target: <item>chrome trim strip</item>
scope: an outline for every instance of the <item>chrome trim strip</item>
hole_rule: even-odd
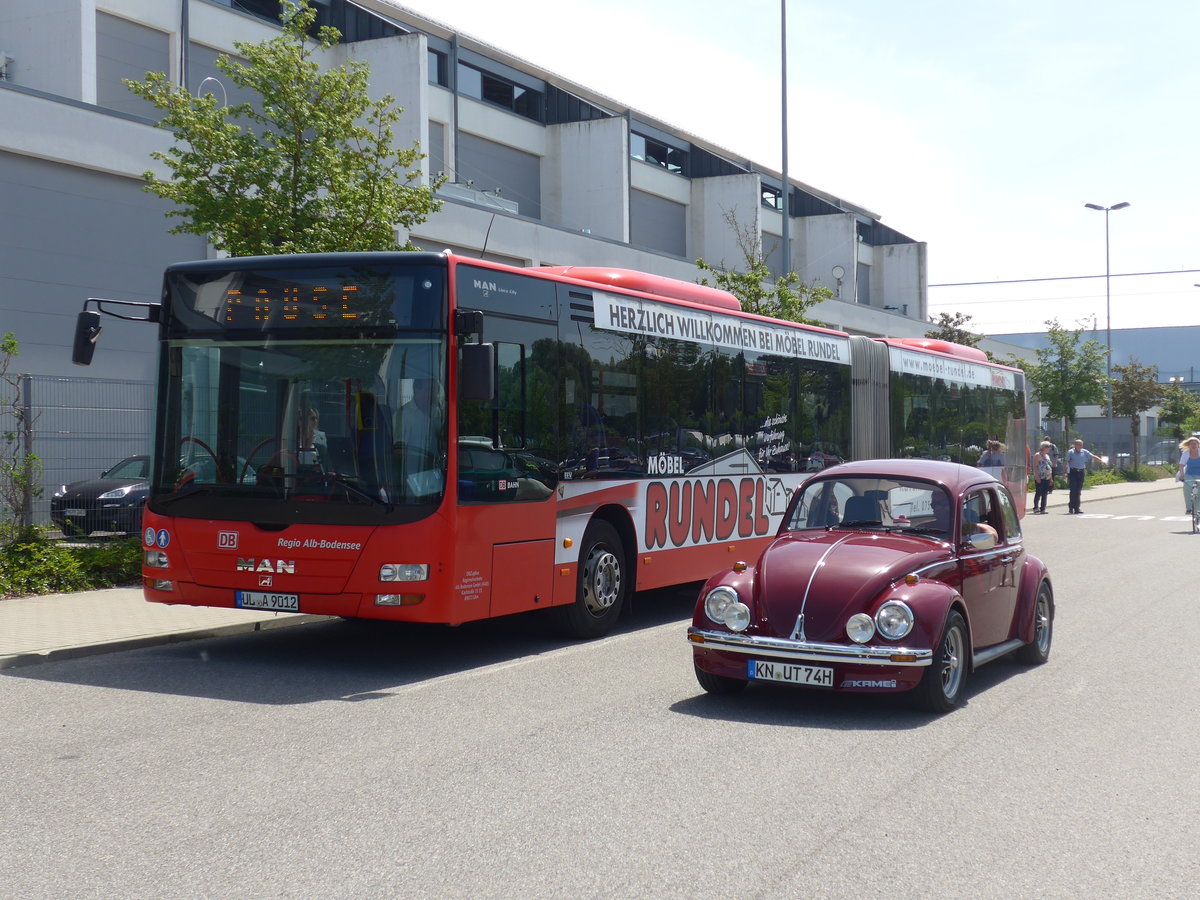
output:
[[[689,641],[693,647],[711,647],[722,651],[799,661],[905,667],[923,667],[932,664],[933,650],[906,647],[854,646],[752,636],[732,633],[703,631],[694,627],[688,627]],[[890,657],[898,654],[912,655],[916,659],[911,662],[897,662]],[[690,640],[693,635],[703,638],[700,642]]]

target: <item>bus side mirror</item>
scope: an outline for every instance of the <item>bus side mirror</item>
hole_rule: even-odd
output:
[[[77,365],[87,366],[91,364],[93,358],[96,342],[102,330],[100,323],[100,313],[94,311],[84,310],[78,314],[72,350],[72,362]]]
[[[461,361],[459,372],[459,390],[461,399],[473,401],[491,401],[495,399],[495,349],[492,343],[473,343],[460,345]]]

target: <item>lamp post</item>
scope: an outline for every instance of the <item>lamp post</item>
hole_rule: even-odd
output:
[[[1110,465],[1116,461],[1113,433],[1112,384],[1112,367],[1111,356],[1112,352],[1111,333],[1111,285],[1109,223],[1109,215],[1111,211],[1123,209],[1131,205],[1127,202],[1122,202],[1108,207],[1090,203],[1085,204],[1086,208],[1105,212],[1105,268],[1106,290],[1106,388],[1107,410],[1107,436]]]

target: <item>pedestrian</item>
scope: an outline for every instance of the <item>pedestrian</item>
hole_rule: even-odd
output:
[[[1200,479],[1200,438],[1192,436],[1183,441],[1180,445],[1181,452],[1178,472],[1176,478],[1183,483],[1183,488],[1185,499],[1185,513],[1189,516],[1193,514],[1191,489],[1193,483]]]
[[[1071,450],[1067,452],[1066,458],[1069,492],[1069,514],[1081,514],[1081,493],[1087,468],[1089,462],[1094,460],[1103,465],[1103,460],[1084,448],[1082,439],[1076,439]]]
[[[1049,444],[1049,454],[1051,459],[1054,475],[1060,474],[1060,450],[1047,434],[1042,440],[1042,444]]]
[[[1000,467],[1004,465],[1004,445],[1000,442],[996,440],[988,440],[984,451],[979,458],[976,464],[979,467]]]
[[[1044,442],[1040,446],[1039,451],[1034,458],[1034,473],[1035,479],[1034,514],[1046,514],[1047,498],[1052,486],[1054,470],[1050,450],[1051,444]]]

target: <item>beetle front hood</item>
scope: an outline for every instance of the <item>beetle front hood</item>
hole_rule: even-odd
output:
[[[917,570],[953,558],[948,546],[931,540],[888,532],[850,532],[835,530],[824,532],[800,532],[783,535],[771,543],[758,561],[755,599],[758,607],[754,620],[774,636],[791,636],[799,614],[803,611],[805,638],[818,641],[843,641],[847,618],[859,612],[873,612],[874,601],[890,584]]]

